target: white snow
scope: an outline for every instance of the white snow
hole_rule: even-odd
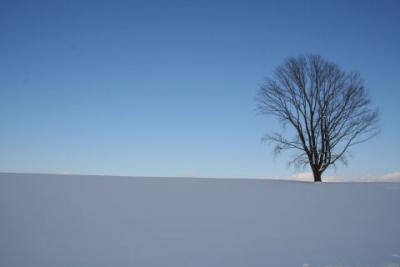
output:
[[[281,267],[325,267],[329,266],[372,267],[400,267],[400,183],[328,183],[316,184],[303,182],[244,179],[142,178],[124,177],[26,174],[4,174],[0,175],[0,266],[15,267],[35,266],[42,267],[106,266],[119,267],[125,266],[200,267]]]

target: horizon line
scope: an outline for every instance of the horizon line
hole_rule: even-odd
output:
[[[76,173],[72,173],[64,172],[66,173],[46,172],[20,172],[4,171],[0,171],[0,175],[3,174],[29,175],[44,175],[67,176],[82,176],[107,177],[126,178],[130,178],[167,179],[195,179],[202,180],[200,179],[217,180],[256,180],[292,182],[298,182],[303,183],[314,184],[315,182],[311,179],[299,179],[287,177],[277,178],[279,177],[226,177],[204,176],[161,176],[141,175],[143,176],[135,175],[126,175],[104,174],[94,174]],[[400,181],[390,180],[374,180],[370,178],[365,180],[342,180],[338,181],[326,180],[321,183],[328,183],[332,184],[339,183],[399,183]]]

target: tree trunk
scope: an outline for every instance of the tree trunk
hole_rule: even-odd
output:
[[[322,182],[321,176],[321,172],[320,171],[313,168],[314,183],[315,182]]]

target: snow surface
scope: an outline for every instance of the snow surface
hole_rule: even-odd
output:
[[[277,267],[356,266],[364,267],[371,266],[400,267],[400,183],[326,183],[318,184],[299,182],[245,179],[142,178],[93,176],[22,174],[2,174],[0,177],[0,266],[15,267],[35,266],[39,267],[112,266],[208,267],[265,266]]]

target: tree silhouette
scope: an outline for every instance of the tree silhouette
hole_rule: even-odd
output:
[[[260,113],[277,117],[284,126],[289,125],[294,132],[294,136],[282,133],[275,133],[267,135],[264,139],[275,143],[275,152],[278,153],[284,150],[293,150],[297,152],[289,163],[298,166],[310,165],[315,182],[320,182],[322,174],[330,166],[334,166],[338,161],[347,164],[346,155],[350,147],[368,140],[378,133],[378,113],[376,109],[371,108],[371,101],[364,86],[363,81],[357,73],[346,73],[335,64],[324,59],[318,55],[308,55],[288,59],[281,65],[276,68],[273,78],[267,78],[259,90],[257,108]]]

